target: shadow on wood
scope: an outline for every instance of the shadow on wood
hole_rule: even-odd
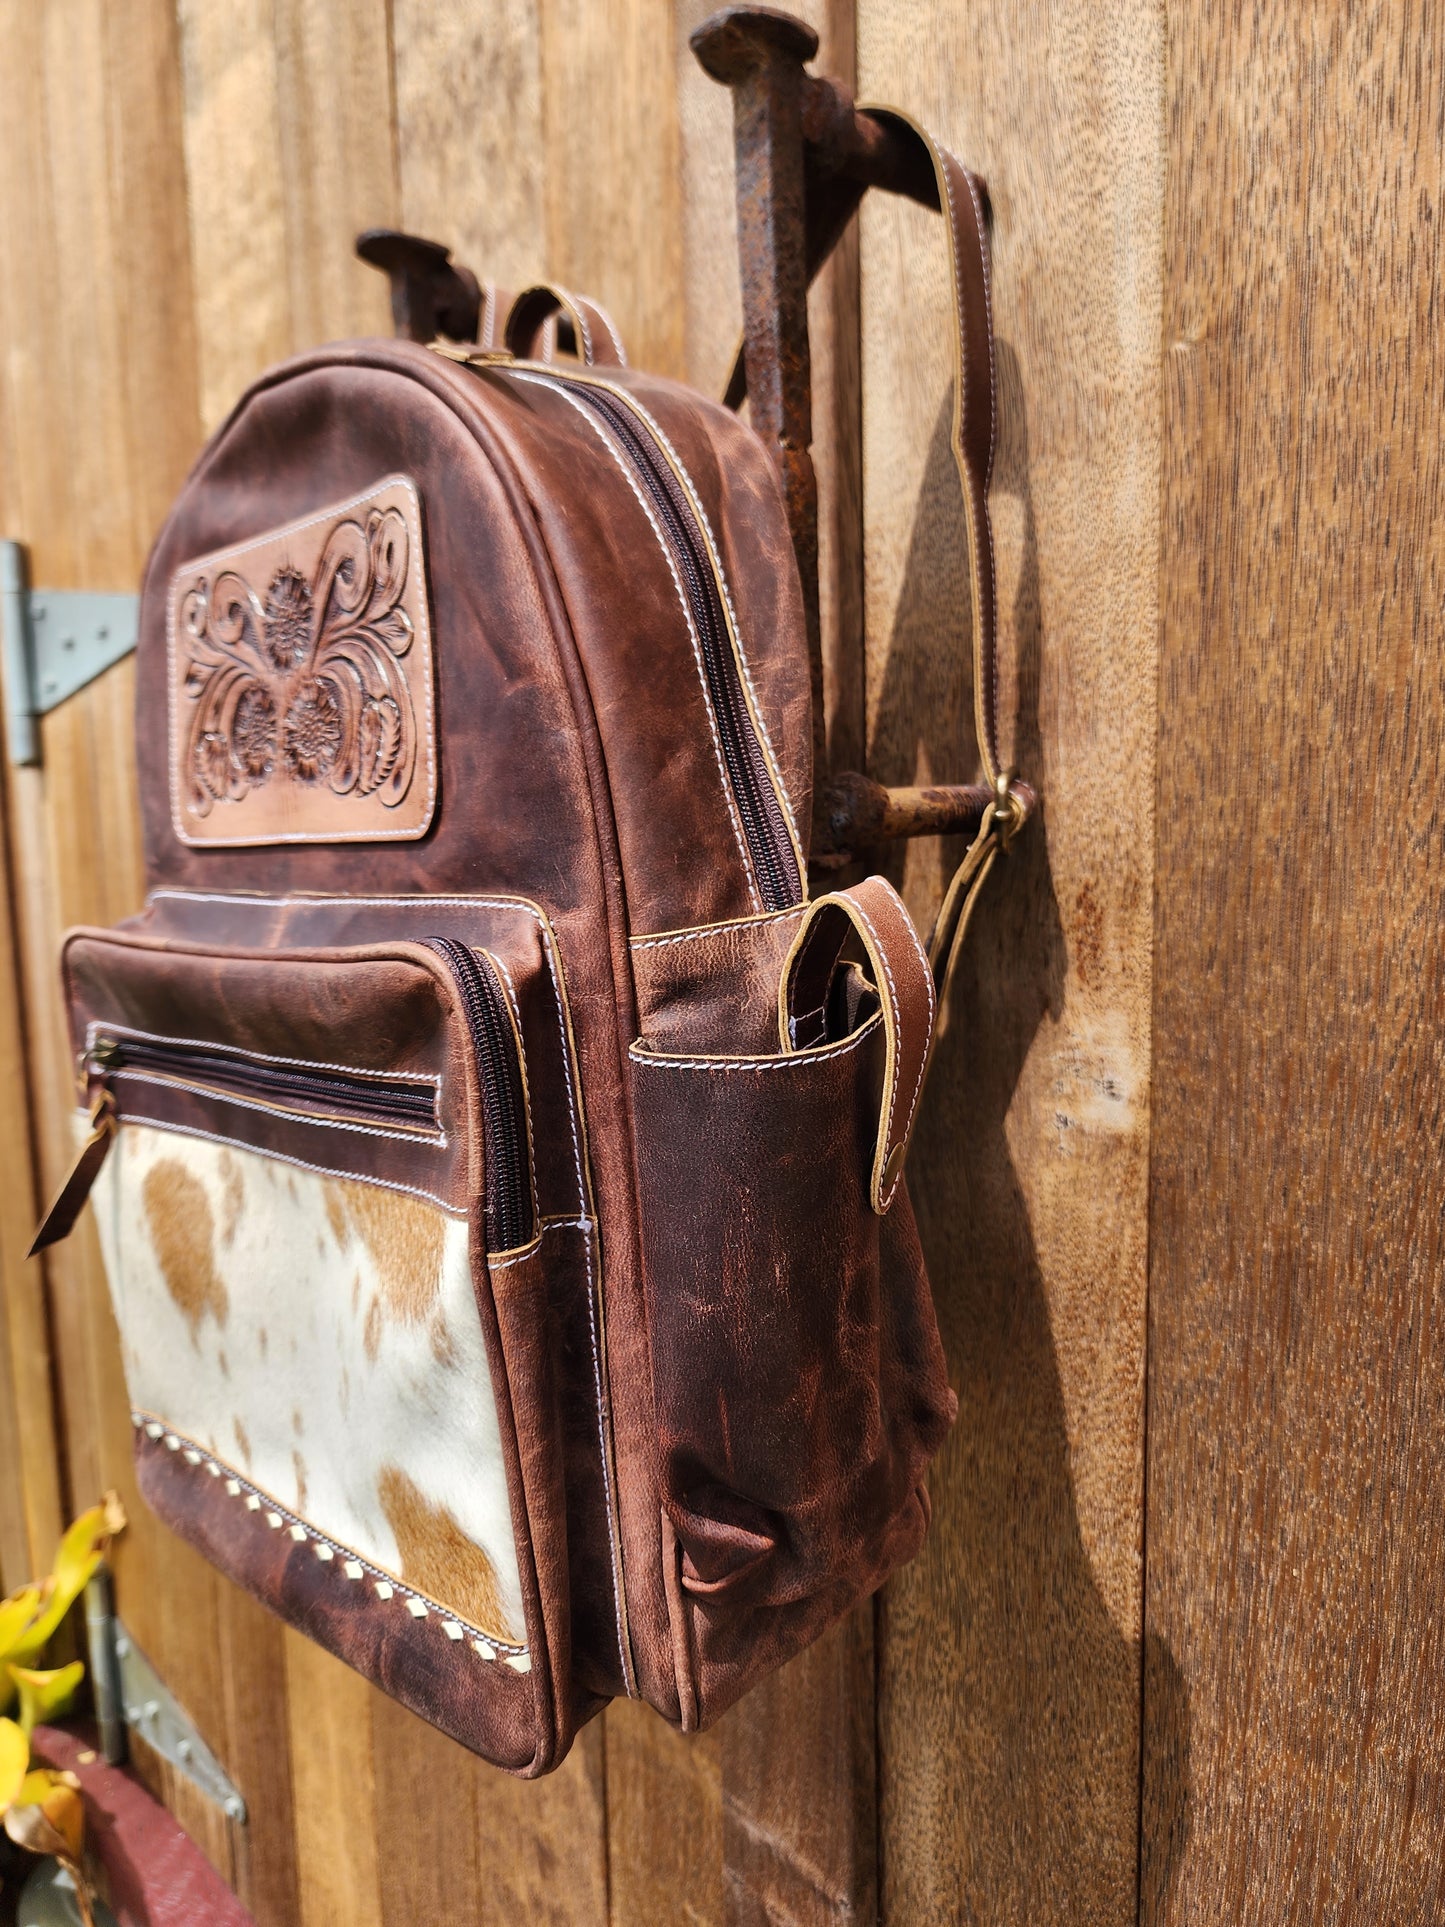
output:
[[[1010,1108],[1037,1032],[1063,1016],[1068,945],[1049,865],[1047,740],[1039,719],[1041,623],[1024,394],[1014,351],[998,346],[1001,430],[993,493],[1019,498],[1023,527],[1011,624],[1017,675],[1012,762],[1042,788],[1041,819],[1022,836],[980,905],[944,1024],[909,1172],[960,1416],[932,1475],[933,1524],[922,1554],[885,1591],[879,1638],[880,1797],[883,1841],[909,1840],[907,1856],[881,1867],[884,1919],[939,1923],[959,1918],[959,1896],[989,1896],[989,1922],[1113,1923],[1136,1914],[1140,1651],[1107,1608],[1081,1533],[1070,1454],[1070,1429],[1046,1285],[1010,1138]],[[911,781],[916,767],[962,769],[970,765],[967,610],[944,560],[963,551],[964,533],[949,443],[951,394],[938,413],[872,735],[876,773],[886,782]],[[1189,1723],[1177,1668],[1162,1646],[1147,1659],[1152,1719],[1179,1735]],[[1179,1777],[1174,1824],[1159,1831],[1152,1879],[1166,1885],[1187,1817],[1187,1784]]]

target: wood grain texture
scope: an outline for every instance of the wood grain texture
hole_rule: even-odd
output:
[[[0,799],[0,1087],[0,1161],[11,1178],[0,1224],[0,1595],[13,1589],[45,1566],[62,1521],[61,1470],[52,1374],[51,1341],[42,1267],[25,1259],[28,1220],[39,1202],[27,1068],[26,1016],[18,900],[18,842],[8,785]],[[0,20],[12,56],[0,72],[0,121],[8,128],[0,214],[0,261],[36,260],[38,285],[28,293],[43,300],[53,282],[40,264],[38,239],[45,229],[48,183],[38,128],[23,96],[28,76],[40,59],[38,23],[32,11],[7,4]],[[9,345],[0,370],[0,533],[12,534],[24,525],[26,510],[21,458],[34,399],[30,386],[45,350],[23,323],[24,292],[16,279],[0,277],[0,339]]]
[[[1000,436],[994,478],[1007,759],[1040,785],[1042,815],[990,881],[934,1064],[909,1170],[961,1416],[931,1478],[934,1518],[922,1555],[885,1589],[878,1638],[883,1913],[892,1922],[1125,1922],[1136,1910],[1145,1226],[1149,1100],[1151,806],[1157,636],[1162,21],[1153,5],[953,7],[864,7],[859,20],[860,93],[907,104],[990,183]],[[936,219],[909,206],[865,207],[862,281],[869,769],[885,782],[957,780],[973,773],[965,537],[950,452],[946,261]],[[919,843],[893,871],[925,928],[957,850]]]
[[[870,1602],[811,1651],[755,1690],[721,1722],[714,1737],[721,1795],[721,1917],[732,1924],[866,1922],[877,1917],[873,1609]],[[849,236],[811,293],[809,321],[813,368],[814,459],[819,481],[820,591],[829,740],[836,767],[856,766],[862,755],[863,657],[861,623],[862,530],[856,237]],[[725,387],[740,329],[731,96],[701,71],[687,43],[688,34],[713,9],[703,0],[676,9],[678,114],[682,132],[686,225],[684,244],[687,379],[714,395]],[[820,35],[819,68],[851,83],[854,70],[853,8],[831,0],[799,8]],[[652,1826],[661,1832],[669,1823],[667,1806],[653,1809]]]
[[[376,1783],[371,1716],[378,1695],[373,1687],[332,1655],[288,1627],[284,1631],[285,1679],[298,1864],[301,1871],[299,1927],[380,1927],[386,1916],[383,1910]],[[411,1796],[418,1800],[422,1789],[414,1785]]]
[[[1445,1912],[1441,1551],[1445,1504],[1445,1384],[1441,1372],[1440,798],[1445,770],[1445,695],[1442,691],[1441,148],[1445,36],[1436,10],[1395,0],[1361,9],[1170,7],[1165,549],[1156,908],[1158,1090],[1152,1215],[1147,1626],[1183,1680],[1175,1707],[1146,1680],[1145,1920],[1433,1923]]]
[[[911,14],[870,0],[859,12],[861,90],[916,106],[991,174],[1000,215],[1001,555],[1023,761],[1046,789],[1046,824],[1001,879],[920,1138],[917,1190],[965,1420],[939,1475],[930,1550],[891,1591],[879,1617],[881,1812],[875,1801],[874,1614],[867,1609],[699,1739],[682,1740],[642,1707],[615,1706],[550,1782],[519,1787],[462,1754],[254,1608],[151,1522],[134,1498],[114,1332],[89,1232],[56,1258],[52,1315],[72,1494],[118,1481],[136,1510],[117,1574],[122,1607],[242,1786],[254,1817],[244,1835],[221,1827],[167,1771],[155,1777],[263,1922],[536,1920],[600,1924],[867,1921],[881,1886],[889,1920],[1120,1918],[1133,1904],[1138,1695],[1143,1131],[1148,1101],[1149,814],[1157,533],[1161,25],[1142,0],[1101,21],[1080,5],[987,10],[964,29],[940,0]],[[32,65],[0,86],[25,166],[23,207],[0,207],[0,263],[47,296],[9,313],[0,404],[6,530],[31,540],[45,581],[126,585],[199,439],[265,362],[321,337],[386,328],[385,283],[350,259],[356,228],[400,219],[511,285],[550,273],[606,301],[638,362],[720,388],[737,320],[728,103],[684,47],[700,5],[635,0],[461,9],[433,0],[137,0],[129,6],[0,3]],[[942,255],[926,217],[878,214],[867,228],[863,402],[858,374],[858,251],[846,249],[812,299],[830,733],[838,764],[864,754],[863,408],[867,409],[868,756],[880,776],[953,775],[971,759],[957,651],[963,548],[943,436]],[[139,899],[127,667],[47,720],[45,770],[11,775],[15,886],[43,1174],[65,1155],[69,1102],[54,983],[55,942],[65,921],[118,917]],[[827,67],[854,64],[852,6],[817,0]],[[921,848],[904,879],[920,914],[937,894],[942,857]]]
[[[406,228],[443,242],[482,279],[514,292],[543,276],[545,269],[545,183],[548,155],[544,139],[541,62],[536,8],[527,0],[501,0],[484,8],[465,9],[447,0],[393,0],[393,48],[401,220]]]
[[[671,376],[683,373],[683,322],[681,300],[683,210],[670,0],[551,0],[540,12],[547,252],[553,276],[599,300],[618,323],[632,364]]]
[[[684,1739],[639,1702],[616,1703],[606,1713],[610,1927],[631,1927],[631,1923],[678,1922],[680,1927],[724,1927],[722,1771],[718,1730]]]

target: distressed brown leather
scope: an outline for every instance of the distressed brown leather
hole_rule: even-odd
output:
[[[550,353],[560,313],[582,352],[578,363],[376,340],[334,345],[290,360],[255,382],[199,458],[155,544],[144,582],[136,698],[148,906],[120,931],[71,933],[64,970],[80,1090],[109,1092],[118,1116],[110,1237],[134,1237],[124,1171],[170,1139],[258,1156],[303,1203],[312,1177],[350,1187],[314,1240],[326,1263],[351,1262],[344,1200],[379,1193],[434,1205],[465,1244],[485,1384],[465,1393],[441,1370],[453,1337],[437,1329],[438,1376],[422,1399],[492,1400],[519,1624],[466,1585],[469,1538],[433,1496],[453,1565],[431,1577],[391,1467],[378,1474],[395,1553],[345,1541],[298,1464],[291,1498],[270,1489],[205,1411],[186,1431],[151,1381],[145,1329],[123,1329],[134,1389],[141,1488],[160,1514],[234,1579],[424,1716],[512,1772],[545,1772],[609,1697],[640,1696],[684,1729],[703,1725],[913,1556],[927,1523],[926,1471],[955,1414],[902,1167],[933,1037],[934,973],[899,898],[881,878],[808,902],[812,722],[802,595],[776,475],[746,424],[682,385],[627,368],[615,330],[594,303],[541,284],[515,302],[502,336],[516,354]],[[972,177],[931,145],[950,228],[962,356],[955,429],[976,556],[986,527],[993,402],[985,239]],[[364,1356],[418,1342],[404,1299],[391,1327],[364,1325]],[[992,576],[978,570],[976,633],[992,646]],[[996,778],[991,688],[980,690],[988,777]],[[244,1281],[231,1275],[224,1298],[244,1336]],[[217,1334],[190,1306],[197,1360]],[[386,1448],[356,1415],[358,1455]]]

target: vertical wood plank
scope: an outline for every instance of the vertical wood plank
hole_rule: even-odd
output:
[[[630,1927],[633,1922],[675,1920],[689,1927],[724,1927],[722,1773],[718,1732],[683,1738],[642,1704],[618,1702],[606,1714],[607,1799],[612,1927]]]
[[[444,0],[392,0],[401,219],[405,228],[445,242],[480,277],[514,292],[539,278],[544,270],[546,149],[543,130],[541,53],[536,10],[529,0],[500,0],[484,9],[461,9]]]
[[[391,78],[390,23],[387,0],[277,0],[274,17],[280,138],[292,331],[298,347],[350,335],[390,334],[390,310],[386,279],[355,257],[356,233],[372,226],[395,226],[398,205]]]
[[[608,1918],[608,1867],[606,1855],[606,1795],[605,1736],[602,1726],[594,1723],[579,1736],[570,1755],[548,1783],[545,1796],[547,1824],[537,1822],[537,1788],[479,1764],[475,1776],[475,1814],[482,1872],[478,1893],[480,1919],[490,1927],[504,1927],[517,1920],[536,1921],[539,1927],[602,1927]]]
[[[722,1918],[738,1923],[870,1920],[876,1911],[872,1608],[867,1606],[814,1649],[756,1689],[720,1723],[715,1739],[722,1798]],[[848,238],[814,288],[810,301],[815,465],[819,480],[820,592],[830,750],[835,768],[858,767],[862,760],[861,483],[856,239]],[[685,305],[687,378],[715,395],[725,386],[740,329],[731,96],[701,71],[686,40],[713,8],[707,0],[692,0],[677,9],[677,80],[685,191]],[[820,32],[817,69],[853,82],[854,52],[853,6],[823,1],[798,9]],[[653,1806],[655,1830],[667,1828],[669,1809]]]
[[[61,1472],[52,1373],[53,1366],[42,1267],[25,1256],[39,1200],[35,1179],[17,924],[15,918],[8,799],[0,788],[0,1088],[7,1094],[0,1112],[0,1165],[9,1175],[9,1190],[0,1225],[0,1597],[46,1569],[62,1525]],[[0,527],[4,527],[4,496],[0,493]]]
[[[675,376],[683,371],[684,335],[681,301],[683,215],[670,0],[552,0],[540,13],[543,92],[543,129],[547,155],[545,197],[548,257],[554,276],[601,301],[619,325],[633,365]]]
[[[989,181],[993,206],[1000,440],[993,483],[1005,673],[1000,706],[1017,766],[1040,783],[1042,815],[990,882],[936,1057],[909,1174],[961,1415],[931,1479],[934,1519],[922,1556],[888,1585],[881,1606],[879,1723],[883,1916],[893,1922],[1125,1922],[1136,1909],[1145,1240],[1149,1096],[1151,789],[1157,638],[1162,28],[1151,0],[1104,9],[1060,4],[864,8],[859,21],[860,93],[908,105]],[[896,203],[865,207],[862,277],[869,762],[882,781],[928,781],[971,773],[966,552],[948,436],[950,380],[946,266],[935,218]],[[919,843],[893,866],[924,928],[957,850]]]
[[[190,245],[193,267],[201,420],[207,433],[219,426],[248,380],[291,349],[297,337],[291,311],[285,188],[272,0],[177,0],[181,45]]]
[[[0,1083],[8,1096],[0,1112],[0,1160],[13,1179],[0,1227],[0,1595],[43,1568],[61,1524],[62,1486],[57,1415],[52,1387],[53,1361],[43,1266],[26,1258],[27,1220],[39,1202],[33,1135],[35,1126],[28,1075],[18,827],[7,781],[0,806]],[[0,338],[7,346],[0,372],[0,535],[19,540],[29,527],[21,454],[33,438],[32,422],[54,340],[41,342],[20,311],[30,301],[45,309],[54,290],[53,264],[41,245],[48,226],[48,180],[31,79],[42,59],[36,11],[8,2],[0,11],[0,32],[11,56],[0,70],[0,123],[7,129],[0,209]],[[32,266],[28,282],[8,270],[22,263]]]
[[[1151,1236],[1147,1629],[1144,1907],[1146,1922],[1435,1921],[1444,1911],[1440,1555],[1445,1508],[1439,983],[1445,704],[1442,688],[1441,222],[1445,28],[1436,9],[1390,0],[1351,11],[1264,3],[1242,10],[1201,3],[1169,7],[1163,656],[1159,714],[1155,1138]]]
[[[288,1627],[283,1634],[286,1694],[298,1864],[301,1871],[299,1927],[380,1927],[385,1918],[381,1888],[372,1723],[375,1689],[341,1661]]]

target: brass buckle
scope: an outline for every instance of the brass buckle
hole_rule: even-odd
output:
[[[1022,801],[1013,791],[1014,771],[1005,769],[997,772],[994,778],[994,798],[990,804],[991,824],[998,826],[1001,846],[1006,852],[1027,820],[1027,812]]]

